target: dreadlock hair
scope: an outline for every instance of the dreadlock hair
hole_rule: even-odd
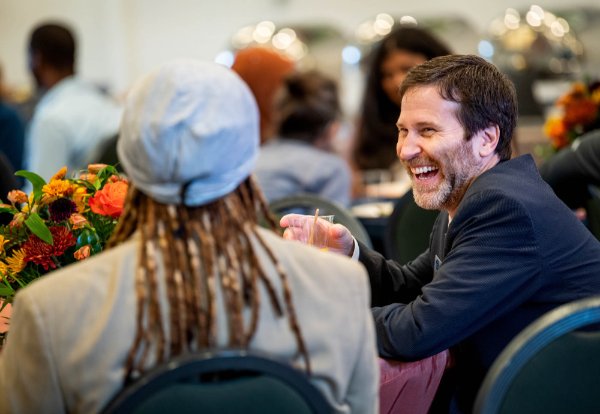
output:
[[[126,361],[126,381],[130,380],[145,371],[150,354],[154,351],[156,363],[165,362],[169,357],[216,346],[216,284],[220,282],[229,328],[229,347],[247,347],[257,328],[260,302],[259,283],[264,284],[275,314],[281,317],[287,313],[290,327],[296,339],[298,352],[302,356],[308,373],[310,369],[308,354],[296,316],[287,276],[272,251],[256,231],[259,218],[264,216],[270,228],[276,230],[276,224],[258,187],[249,176],[234,192],[206,205],[195,207],[159,203],[130,185],[123,213],[108,246],[115,246],[125,241],[138,229],[141,234],[139,261],[136,272],[137,320],[136,335]],[[283,307],[270,280],[261,267],[251,243],[251,237],[256,238],[277,270],[283,289]],[[159,300],[156,252],[163,258],[168,297],[170,333],[167,338],[164,328]],[[245,326],[242,312],[245,307],[252,309],[249,323]]]

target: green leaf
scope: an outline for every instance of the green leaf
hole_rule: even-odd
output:
[[[20,170],[14,173],[17,176],[23,177],[30,181],[33,187],[34,200],[39,200],[42,195],[42,186],[46,185],[46,181],[42,177],[35,173],[28,171],[24,170]]]
[[[32,233],[48,244],[53,245],[53,240],[52,235],[50,231],[44,222],[37,213],[31,213],[25,221],[26,226],[30,229]]]
[[[13,214],[17,213],[19,211],[17,210],[11,206],[5,207],[1,206],[3,207],[0,207],[0,213],[7,212]]]
[[[0,297],[6,297],[11,295],[14,294],[14,289],[10,287],[4,286],[0,286]]]
[[[97,174],[101,181],[103,181],[103,182],[108,178],[113,175],[118,175],[118,171],[115,167],[111,165],[107,165],[107,166],[100,170]]]

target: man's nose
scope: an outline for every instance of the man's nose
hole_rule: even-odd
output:
[[[418,145],[418,141],[417,137],[409,133],[405,136],[398,139],[396,148],[398,157],[401,161],[405,160],[409,160],[415,157],[420,154],[421,150],[420,146]]]

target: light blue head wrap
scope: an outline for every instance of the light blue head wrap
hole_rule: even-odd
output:
[[[161,203],[194,206],[206,204],[231,192],[249,176],[254,167],[259,147],[259,120],[257,107],[251,92],[244,82],[232,71],[218,64],[191,60],[178,60],[166,64],[137,82],[128,95],[117,146],[118,156],[129,179],[141,191]]]

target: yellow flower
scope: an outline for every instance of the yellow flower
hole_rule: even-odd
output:
[[[600,87],[596,89],[595,89],[591,95],[591,98],[593,102],[600,106]]]
[[[0,261],[0,280],[4,279],[4,278],[8,273],[8,266],[2,261]]]
[[[87,200],[89,196],[85,187],[81,186],[74,186],[74,191],[72,195],[72,201],[76,204],[78,212],[82,213],[86,210],[87,206]]]
[[[17,274],[23,270],[26,266],[25,257],[25,252],[22,248],[14,251],[11,257],[8,257],[6,260],[8,264],[9,269],[13,274]]]
[[[50,181],[61,180],[62,180],[65,178],[67,170],[67,166],[63,166],[51,179]]]
[[[72,183],[66,180],[62,180],[52,180],[47,184],[42,187],[43,196],[42,197],[42,201],[45,203],[49,203],[59,198],[65,197],[69,197],[75,190],[76,186]]]
[[[0,235],[0,255],[4,250],[4,246],[9,240],[7,239],[2,235]]]

